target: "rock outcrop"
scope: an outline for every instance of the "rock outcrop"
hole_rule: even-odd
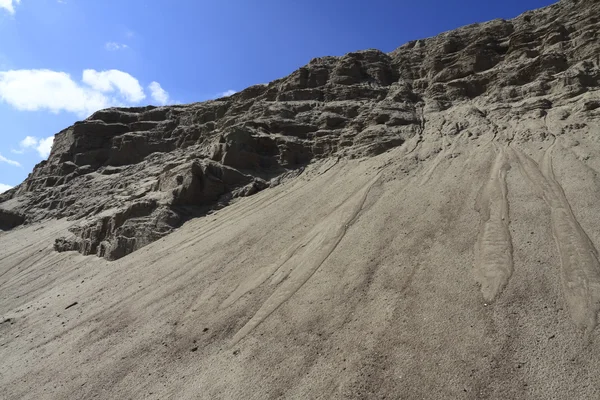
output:
[[[528,141],[534,133],[518,124],[523,118],[544,121],[550,116],[566,126],[573,111],[561,109],[564,104],[578,103],[574,113],[597,115],[600,102],[596,92],[600,84],[599,28],[600,5],[594,1],[562,1],[552,6],[524,14],[511,21],[500,20],[472,25],[431,38],[408,43],[388,54],[373,49],[340,56],[316,58],[287,77],[264,85],[252,86],[232,96],[202,103],[164,107],[116,108],[99,111],[57,134],[50,158],[39,164],[21,185],[0,196],[0,228],[5,229],[50,218],[67,218],[80,221],[69,236],[55,242],[57,251],[73,250],[114,260],[124,256],[172,232],[189,217],[204,215],[238,197],[251,195],[301,173],[303,167],[317,159],[331,157],[370,157],[399,146],[415,136],[425,142],[433,137],[478,136],[477,131],[469,128],[476,122],[496,132],[498,141]],[[434,156],[436,152],[423,152],[418,158]]]

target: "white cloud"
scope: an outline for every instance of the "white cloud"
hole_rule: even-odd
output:
[[[12,187],[12,186],[0,183],[0,193],[6,192],[7,191],[13,188]]]
[[[21,0],[0,0],[0,8],[2,8],[8,11],[9,13],[14,14],[15,12],[14,6],[20,3]]]
[[[50,154],[54,140],[54,135],[43,139],[39,139],[31,136],[28,136],[20,142],[20,150],[12,150],[13,153],[18,154],[23,154],[27,150],[36,150],[41,158],[46,159]]]
[[[34,147],[37,145],[38,141],[38,139],[34,137],[30,136],[28,136],[20,142],[20,146],[23,148],[29,148]]]
[[[159,105],[164,105],[169,102],[169,96],[168,92],[165,91],[158,82],[154,81],[147,87],[150,91],[152,99],[156,101]]]
[[[40,70],[18,70],[0,71],[0,101],[4,101],[19,110],[28,111],[48,110],[54,113],[65,111],[75,113],[83,118],[100,109],[115,106],[135,105],[146,98],[143,89],[138,80],[129,74],[118,70],[98,71],[91,69],[83,71],[82,82],[77,82],[68,73],[42,69]]]
[[[17,167],[21,167],[21,165],[19,162],[12,160],[9,159],[5,157],[0,154],[0,162],[3,162]]]
[[[238,92],[236,91],[231,89],[229,90],[228,90],[219,94],[218,97],[228,97]]]
[[[40,140],[36,148],[37,151],[40,156],[45,159],[49,156],[52,149],[53,144],[54,140],[54,136],[51,136]]]
[[[103,93],[109,93],[117,90],[125,99],[132,103],[138,103],[146,98],[146,96],[138,80],[129,74],[118,70],[111,70],[99,72],[92,69],[83,70],[83,77],[82,81],[96,90]]]
[[[114,42],[107,42],[105,45],[105,49],[109,51],[115,51],[128,49],[130,47],[126,44],[125,44]]]

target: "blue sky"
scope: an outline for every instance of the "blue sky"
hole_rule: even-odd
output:
[[[212,1],[184,0],[0,0],[0,191],[20,183],[38,162],[47,157],[54,134],[99,108],[116,105],[164,104],[206,100],[285,76],[315,57],[341,54],[371,47],[390,51],[410,40],[427,37],[468,24],[498,18],[511,18],[527,10],[545,6],[555,2],[547,0],[514,0],[492,1],[470,0],[369,1],[347,0],[216,0]]]

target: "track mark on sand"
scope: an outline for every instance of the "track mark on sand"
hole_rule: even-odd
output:
[[[480,284],[484,299],[489,302],[493,301],[507,284],[513,272],[513,252],[512,241],[509,228],[509,207],[507,195],[506,175],[510,167],[504,148],[500,149],[492,166],[488,181],[483,185],[476,201],[475,208],[480,214],[479,234],[475,250],[476,257],[475,266],[476,281]]]
[[[423,186],[429,181],[431,177],[442,161],[453,154],[457,146],[457,145],[464,135],[465,134],[461,133],[455,138],[453,143],[449,149],[442,149],[438,154],[434,160],[432,164],[426,171],[423,178],[419,184],[419,186]]]
[[[326,218],[312,229],[300,242],[289,249],[281,258],[278,263],[260,270],[246,282],[240,285],[228,299],[221,306],[226,307],[232,304],[246,293],[258,287],[273,275],[272,284],[279,285],[275,291],[266,301],[256,313],[232,339],[232,345],[236,344],[268,317],[300,289],[320,267],[335,250],[345,235],[350,226],[355,222],[364,206],[369,193],[375,184],[380,181],[380,174],[364,188],[351,196]]]
[[[572,318],[577,326],[584,331],[588,337],[597,325],[597,317],[600,310],[600,265],[596,248],[575,217],[562,187],[555,177],[552,165],[552,151],[557,141],[546,150],[540,168],[536,162],[518,149],[513,150],[517,157],[523,174],[531,181],[538,193],[550,207],[552,228],[555,241],[557,245],[561,261],[561,280],[566,301]]]

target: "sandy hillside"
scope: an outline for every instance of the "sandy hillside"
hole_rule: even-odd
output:
[[[600,136],[600,65],[597,59],[598,3],[565,1],[509,21],[494,21],[404,46],[389,55],[370,52],[352,54],[376,81],[348,83],[344,58],[318,59],[296,74],[263,88],[251,88],[230,100],[172,108],[105,111],[60,133],[49,161],[39,165],[26,182],[0,199],[0,297],[0,398],[12,399],[600,399],[600,335],[597,325],[600,308]],[[461,41],[483,36],[498,43],[498,64],[480,69],[454,53],[482,55]],[[387,85],[380,71],[416,64],[418,60],[447,65],[435,77],[426,69]],[[142,136],[153,151],[130,162],[115,158]],[[208,125],[220,133],[190,145],[185,141]],[[293,120],[297,136],[266,132]],[[304,132],[325,114],[327,120],[316,133]],[[332,71],[325,86],[313,85],[328,67]],[[110,191],[100,205],[92,191]],[[180,131],[185,140],[160,142]],[[88,133],[94,131],[102,138],[90,145]],[[148,132],[130,131],[142,125],[153,127]],[[304,99],[319,90],[321,100]],[[339,100],[334,96],[356,96],[359,100]]]
[[[580,151],[594,158],[599,154],[584,142],[573,148],[563,141],[514,145],[496,145],[487,134],[445,156],[417,166],[414,161],[419,145],[411,152],[397,150],[369,160],[329,162],[313,166],[296,181],[243,200],[208,217],[189,222],[178,231],[117,262],[53,251],[51,242],[69,223],[62,221],[33,225],[0,237],[2,309],[1,377],[7,398],[297,398],[597,398],[600,385],[596,370],[600,359],[600,342],[595,328],[600,276],[594,243],[600,243],[599,186],[595,170],[580,159]]]

